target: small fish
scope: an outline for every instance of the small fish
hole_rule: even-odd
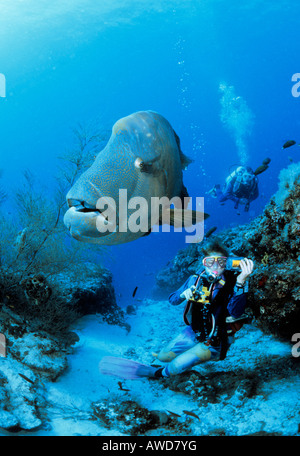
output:
[[[292,146],[296,144],[296,141],[292,140],[288,140],[290,141],[286,141],[283,146],[282,149],[285,149]]]
[[[268,165],[271,161],[271,159],[269,158],[267,158],[263,160],[262,164],[264,165]]]
[[[217,227],[215,226],[211,228],[210,228],[206,234],[206,236],[204,237],[209,238],[217,229]]]
[[[132,297],[134,297],[137,291],[138,287],[139,286],[136,286],[133,292]]]
[[[26,376],[20,373],[19,374],[23,379],[32,384],[33,384],[35,383]]]
[[[268,165],[264,164],[260,166],[254,171],[255,176],[256,175],[260,174],[269,168]]]
[[[175,417],[179,417],[180,419],[180,415],[171,411],[167,410],[166,410],[169,414]]]
[[[193,417],[198,419],[199,421],[200,419],[198,415],[197,416],[194,412],[186,411],[188,410],[183,410],[183,414],[184,412],[185,414]]]
[[[123,389],[123,384],[120,380],[118,383],[119,387],[119,390],[127,392],[131,390],[124,388]]]

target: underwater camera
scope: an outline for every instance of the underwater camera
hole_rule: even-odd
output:
[[[235,270],[239,269],[240,263],[244,258],[245,257],[228,257],[226,263],[226,269],[229,270]]]
[[[208,288],[203,286],[201,289],[197,289],[193,290],[193,298],[190,300],[195,302],[208,303],[209,301],[209,297],[210,293],[208,289]]]

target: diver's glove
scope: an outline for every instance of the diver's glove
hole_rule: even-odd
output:
[[[182,293],[180,295],[181,298],[183,298],[188,301],[192,299],[193,297],[193,291],[194,291],[196,287],[195,286],[191,286],[191,287],[187,289]]]
[[[252,260],[245,258],[240,262],[240,267],[242,272],[237,276],[236,283],[237,286],[243,287],[247,279],[248,279],[252,272],[254,267],[254,264]]]

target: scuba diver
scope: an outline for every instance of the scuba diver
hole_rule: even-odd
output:
[[[191,276],[180,288],[169,296],[169,301],[173,306],[186,302],[183,317],[186,326],[184,330],[155,356],[160,361],[167,364],[161,367],[148,366],[131,360],[113,357],[104,357],[100,363],[100,371],[105,374],[118,376],[129,379],[137,379],[143,377],[157,378],[168,377],[179,374],[196,365],[209,360],[217,361],[225,359],[228,350],[234,339],[234,335],[248,319],[245,309],[247,302],[248,283],[247,281],[253,270],[253,261],[246,258],[229,258],[228,252],[218,239],[213,239],[204,250],[204,257],[202,261],[202,266],[196,274]]]
[[[254,171],[249,166],[239,166],[227,177],[222,190],[220,189],[220,185],[215,185],[208,193],[212,196],[218,199],[220,203],[222,203],[229,199],[235,202],[234,209],[238,209],[239,204],[245,204],[244,212],[248,212],[250,204],[253,201],[259,196],[258,183],[257,175],[266,170],[271,160],[268,158],[263,161],[262,166],[260,166]]]

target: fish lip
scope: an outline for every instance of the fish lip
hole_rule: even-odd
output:
[[[69,211],[71,209],[77,213],[87,214],[91,214],[94,216],[101,216],[106,222],[111,223],[108,218],[104,212],[107,212],[107,208],[103,211],[93,204],[88,203],[84,200],[80,200],[72,198],[68,198],[67,201],[69,207]],[[117,220],[117,226],[119,225]]]
[[[107,224],[108,222],[107,218],[102,214],[100,210],[97,209],[87,208],[81,205],[71,205],[67,211],[64,218],[64,222],[72,237],[77,238],[81,236],[72,230],[73,226],[72,221],[70,221],[69,217],[76,214],[77,217],[87,217],[92,219],[95,218],[102,218],[102,224]],[[108,230],[103,232],[96,230],[94,235],[89,233],[88,237],[86,234],[85,236],[93,239],[100,238],[108,235],[113,233]]]
[[[92,204],[90,204],[83,200],[78,200],[71,198],[67,200],[67,202],[69,209],[73,208],[78,212],[97,212],[101,213],[102,212],[98,209]]]
[[[87,203],[83,199],[82,201],[74,199],[68,199],[67,202],[69,207],[69,211],[71,208],[73,212],[84,214],[87,214],[87,216],[101,216],[104,220],[102,221],[108,221],[107,216],[103,215],[102,211],[92,204]]]

